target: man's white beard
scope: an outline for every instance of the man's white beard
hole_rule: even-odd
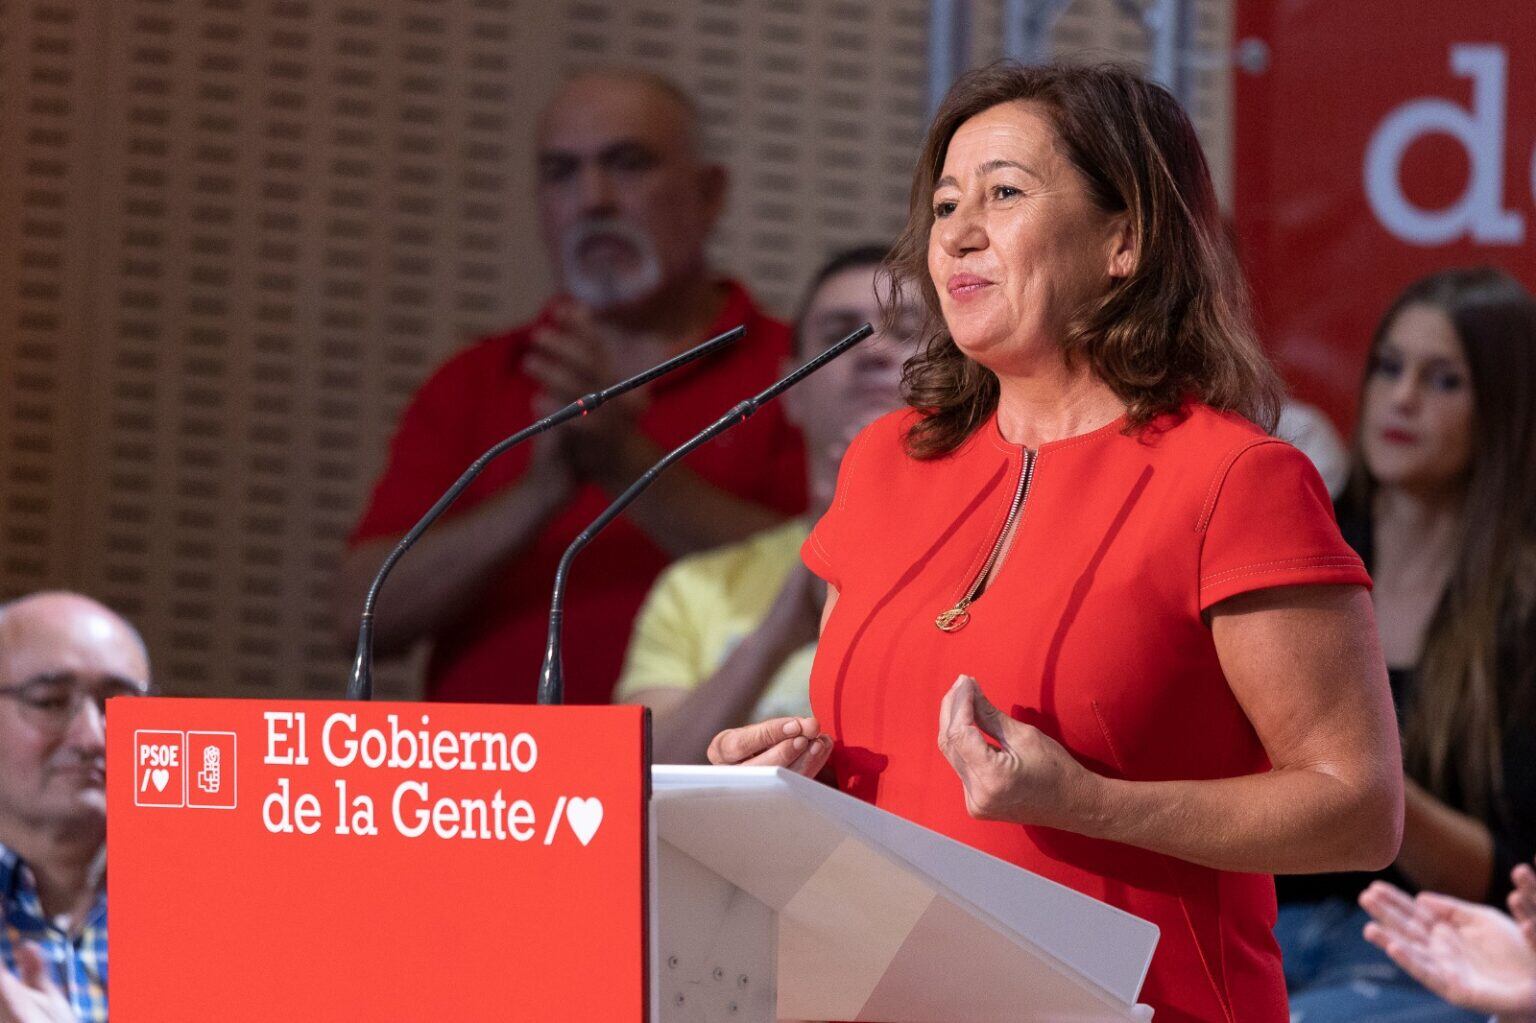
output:
[[[661,261],[649,236],[633,225],[618,219],[602,218],[577,221],[560,240],[563,277],[566,290],[581,303],[597,310],[606,310],[649,299],[662,282]],[[583,247],[589,242],[602,237],[615,238],[634,250],[634,266],[621,268],[582,258]]]

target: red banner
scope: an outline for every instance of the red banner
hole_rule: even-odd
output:
[[[108,732],[111,1015],[115,1023],[266,1023],[273,1020],[644,1020],[646,1011],[646,790],[643,710],[635,707],[535,707],[137,698],[111,700]]]
[[[1536,64],[1529,58],[1536,39],[1536,5],[1492,0],[1405,4],[1400,0],[1241,0],[1237,4],[1235,100],[1235,217],[1242,254],[1255,289],[1264,336],[1299,396],[1320,405],[1345,427],[1352,423],[1364,358],[1378,317],[1407,283],[1444,267],[1489,264],[1504,267],[1530,286],[1536,277]]]

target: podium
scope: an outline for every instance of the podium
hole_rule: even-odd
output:
[[[1158,936],[1153,925],[810,780],[773,768],[649,767],[644,710],[637,707],[511,707],[299,701],[118,698],[108,704],[108,853],[113,1023],[263,1023],[275,1019],[417,1023],[424,1019],[622,1023],[762,1023],[779,1019],[929,1023],[1147,1020],[1152,1013],[1135,1003]]]
[[[651,1018],[659,1023],[766,1022],[778,1019],[928,1023],[1149,1020],[1153,1011],[1135,1003],[1159,934],[1153,924],[782,769],[655,766],[652,771],[651,848]]]

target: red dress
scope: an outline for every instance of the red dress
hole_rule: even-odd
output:
[[[388,463],[351,538],[351,544],[405,533],[482,451],[536,419],[533,403],[539,388],[521,363],[535,326],[552,322],[548,306],[532,323],[481,341],[457,354],[429,378],[406,409],[391,445]],[[460,618],[435,636],[425,689],[428,699],[461,702],[533,702],[546,641],[546,622],[555,568],[567,545],[610,503],[613,495],[587,483],[549,520],[525,549],[512,556]],[[624,516],[602,532],[574,563],[567,590],[564,657],[567,703],[607,703],[617,680],[634,618],[649,588],[671,558]],[[747,335],[724,351],[684,367],[651,385],[652,400],[639,418],[638,429],[664,451],[679,445],[742,399],[766,387],[780,374],[792,347],[789,328],[761,312],[741,285],[728,281],[726,302],[709,335],[745,323]],[[805,496],[803,443],[777,403],[689,456],[682,465],[725,492],[790,516],[804,510]],[[444,517],[464,514],[522,478],[534,448],[527,443],[493,462]],[[380,601],[387,602],[394,582],[385,585]]]
[[[1159,1023],[1195,1020],[1285,1023],[1287,1012],[1280,957],[1272,935],[1276,904],[1270,876],[1224,872],[1128,846],[1047,828],[974,820],[967,814],[961,782],[936,745],[940,700],[960,673],[971,674],[995,705],[1047,732],[1095,772],[1133,780],[1211,779],[1268,770],[1264,749],[1223,675],[1203,610],[1240,592],[1293,584],[1370,585],[1363,564],[1340,537],[1324,485],[1304,455],[1242,419],[1197,405],[1128,436],[1123,420],[1084,435],[1044,445],[1035,453],[1012,548],[959,631],[941,632],[934,619],[962,597],[981,569],[1016,499],[1028,456],[1002,439],[993,417],[949,457],[924,462],[904,454],[901,434],[916,413],[887,415],[858,437],[845,457],[833,506],[805,542],[804,561],[838,590],[839,598],[819,644],[812,679],[812,708],[837,741],[832,761],[840,788],[876,805],[1154,922],[1162,934],[1140,999],[1154,1007]]]

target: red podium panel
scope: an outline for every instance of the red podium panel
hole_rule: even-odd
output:
[[[646,766],[642,707],[548,707],[137,698],[111,700],[108,712],[108,849],[112,1018],[115,1023],[451,1020],[644,1020],[646,1005]]]

